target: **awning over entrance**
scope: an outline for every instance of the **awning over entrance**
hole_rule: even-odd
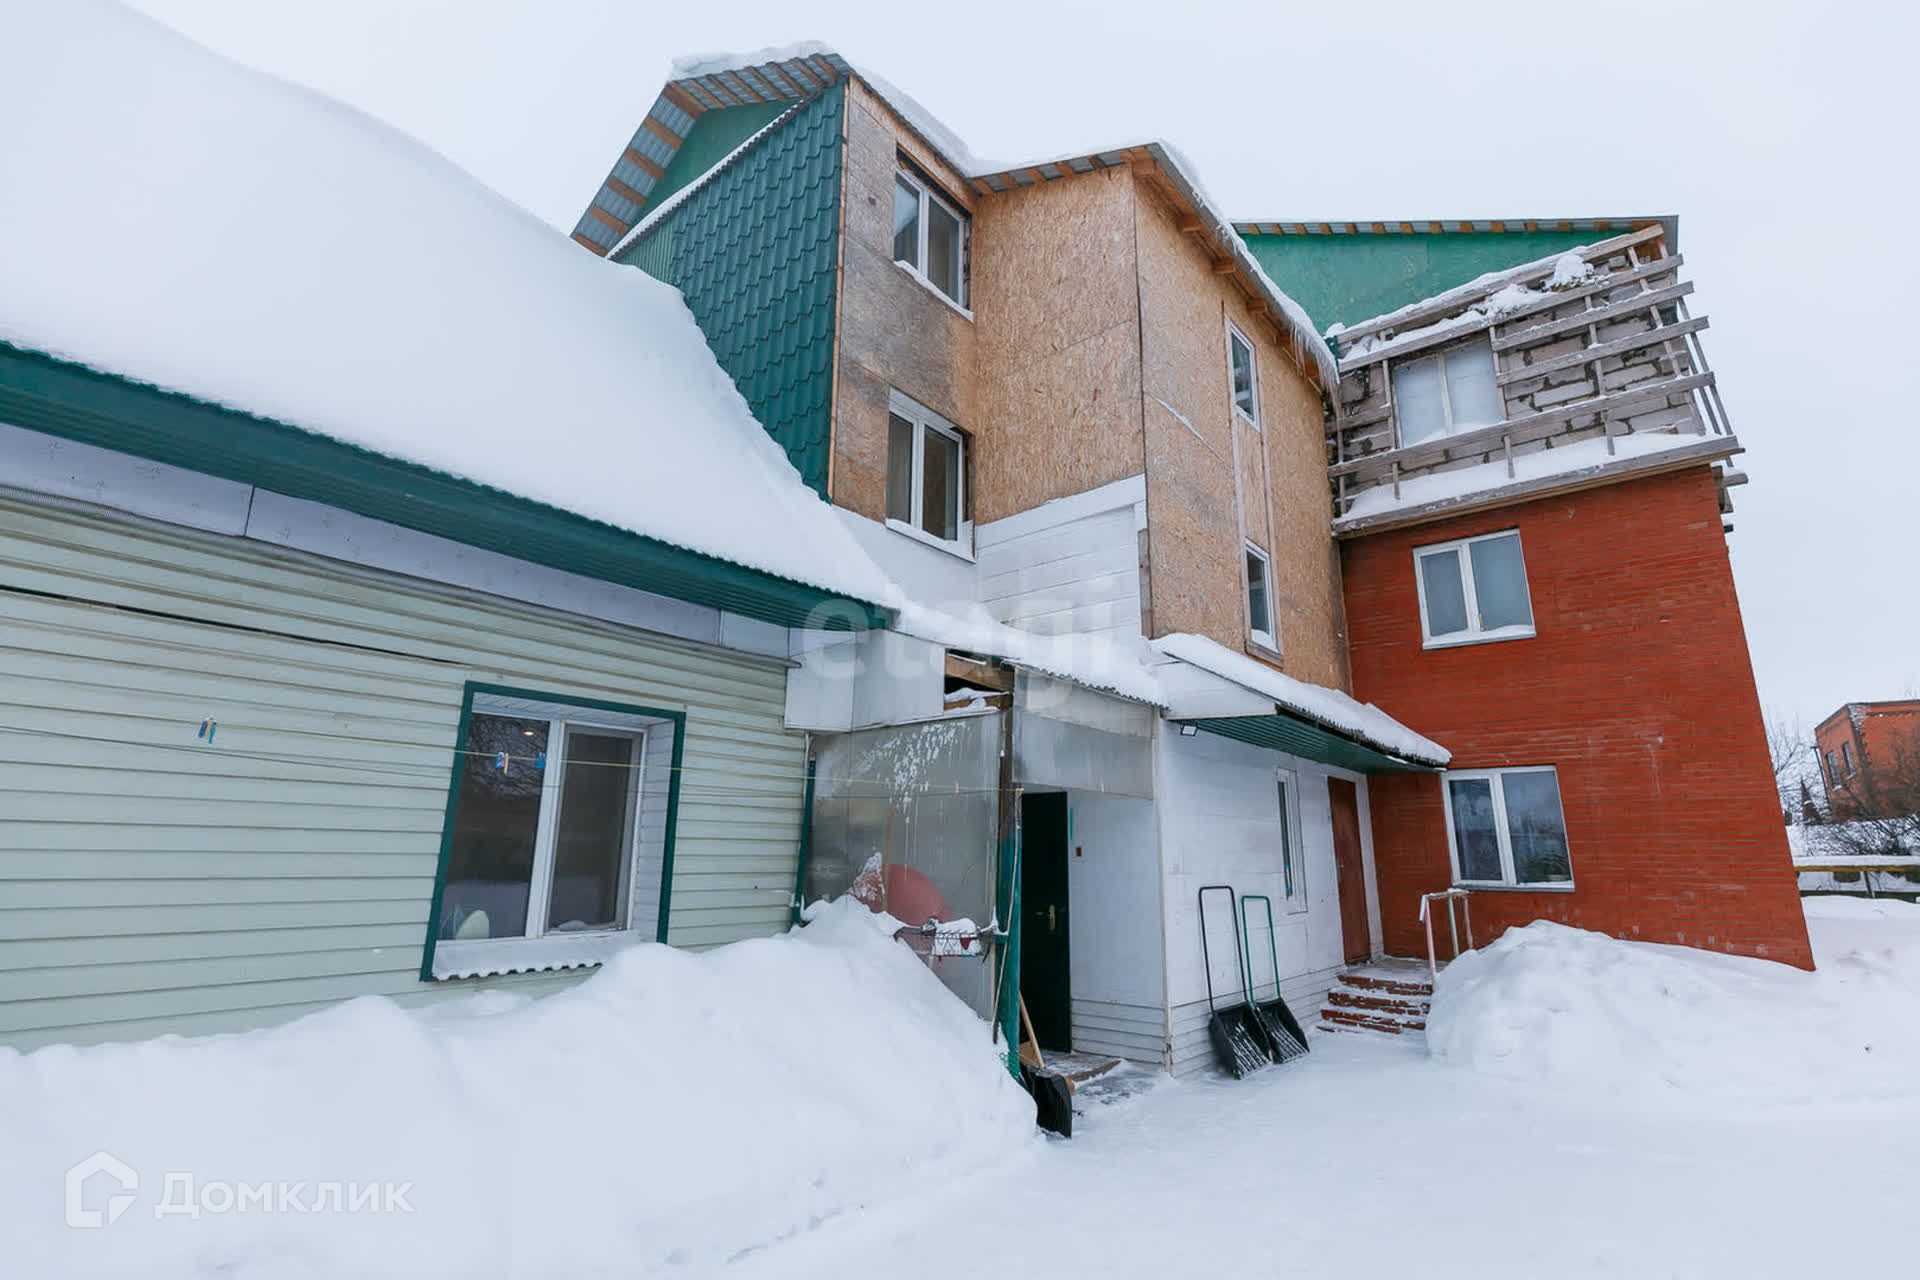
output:
[[[1438,769],[1446,764],[1451,754],[1442,746],[1418,734],[1373,705],[1361,703],[1342,692],[1302,681],[1202,637],[1180,633],[1153,641],[1153,648],[1168,661],[1155,670],[1167,698],[1166,718],[1189,727],[1363,773]]]

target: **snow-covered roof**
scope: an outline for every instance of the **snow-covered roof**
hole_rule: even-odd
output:
[[[0,207],[0,340],[461,477],[672,545],[871,603],[889,604],[898,594],[755,420],[676,291],[642,273],[594,259],[415,139],[331,99],[229,62],[142,15],[94,0],[32,7],[0,43],[0,113],[18,123],[0,142],[7,191]]]
[[[1344,692],[1297,679],[1203,636],[1177,632],[1152,641],[1152,648],[1167,658],[1185,662],[1267,698],[1290,713],[1408,761],[1443,766],[1450,758],[1450,751],[1405,726],[1373,704],[1362,703]]]

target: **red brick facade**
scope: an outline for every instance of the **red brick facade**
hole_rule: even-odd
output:
[[[1552,764],[1558,771],[1574,885],[1572,890],[1475,890],[1471,902],[1476,941],[1483,944],[1506,928],[1542,917],[1631,939],[1698,946],[1812,967],[1811,953],[1783,829],[1711,468],[1699,467],[1355,539],[1342,545],[1354,692],[1452,750],[1456,768]],[[1536,633],[1533,638],[1423,650],[1413,554],[1415,547],[1505,529],[1520,530]],[[1401,773],[1370,779],[1370,804],[1386,950],[1397,955],[1424,954],[1424,935],[1416,918],[1419,894],[1447,887],[1452,878],[1439,778]]]
[[[1892,817],[1909,813],[1920,796],[1920,700],[1848,703],[1819,724],[1814,735],[1832,816],[1837,820]]]

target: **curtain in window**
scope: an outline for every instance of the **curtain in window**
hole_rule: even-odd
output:
[[[1463,880],[1499,882],[1504,879],[1499,847],[1499,836],[1495,815],[1491,780],[1483,778],[1448,779],[1449,796],[1460,875]]]

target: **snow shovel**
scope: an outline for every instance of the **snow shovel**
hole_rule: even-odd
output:
[[[1276,1063],[1285,1063],[1307,1054],[1309,1049],[1304,1032],[1282,996],[1271,900],[1267,895],[1242,895],[1240,899],[1243,978],[1257,1025]],[[1250,903],[1260,901],[1266,912],[1274,990],[1272,1000],[1256,1000],[1251,961],[1251,922],[1247,914]]]
[[[1210,892],[1226,892],[1229,896],[1229,910],[1235,931],[1235,951],[1240,952],[1239,916],[1234,906],[1235,893],[1228,885],[1208,885],[1198,889],[1200,927],[1209,1006],[1208,1033],[1222,1068],[1237,1080],[1272,1061],[1266,1041],[1256,1022],[1253,1006],[1244,997],[1239,1005],[1217,1005],[1212,980],[1209,943],[1205,915],[1206,895]]]

